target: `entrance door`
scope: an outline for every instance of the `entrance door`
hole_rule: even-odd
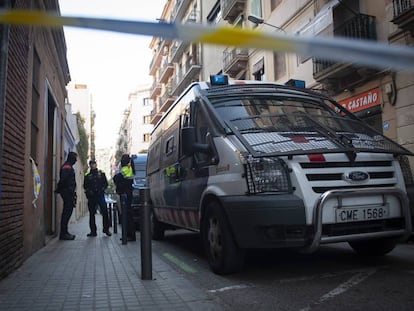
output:
[[[45,233],[48,235],[53,235],[56,231],[56,197],[53,191],[56,180],[56,169],[55,165],[56,161],[56,116],[56,102],[50,92],[48,92],[47,100],[47,127],[46,129],[45,164],[44,192],[45,196],[45,209],[44,213],[45,221]]]

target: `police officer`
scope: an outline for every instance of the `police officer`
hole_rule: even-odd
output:
[[[76,185],[75,172],[73,166],[77,160],[77,154],[74,152],[69,152],[66,161],[60,169],[60,179],[57,186],[56,192],[60,194],[63,200],[63,208],[61,216],[60,236],[60,240],[75,240],[75,235],[68,233],[68,223],[71,216],[73,212],[73,209],[76,205]]]
[[[135,172],[133,160],[131,158],[128,154],[124,154],[121,158],[121,167],[120,172],[124,180],[123,194],[121,194],[121,203],[124,207],[122,211],[126,210],[127,220],[127,241],[136,241],[135,226],[133,221],[132,208],[131,203],[132,205],[132,195],[133,189],[132,185]]]
[[[111,236],[111,232],[109,230],[109,220],[107,208],[104,193],[105,190],[108,186],[108,184],[105,173],[97,169],[97,164],[95,160],[90,160],[89,163],[90,168],[85,174],[83,186],[88,200],[89,218],[90,233],[87,234],[88,237],[93,237],[97,236],[97,228],[95,220],[96,206],[99,205],[100,210],[103,220],[103,231],[107,236]]]

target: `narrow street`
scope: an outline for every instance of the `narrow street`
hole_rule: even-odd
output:
[[[168,262],[193,282],[215,297],[219,298],[224,306],[233,310],[372,310],[412,310],[414,306],[414,298],[412,294],[412,284],[414,284],[414,244],[400,244],[387,256],[376,258],[363,258],[354,253],[350,247],[344,243],[325,246],[313,254],[303,254],[281,250],[250,252],[243,271],[234,275],[219,276],[212,273],[200,246],[198,235],[184,231],[172,231],[167,234],[165,241],[153,242],[153,252]]]

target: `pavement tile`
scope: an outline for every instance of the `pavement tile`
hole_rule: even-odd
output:
[[[88,217],[83,217],[79,221],[70,223],[69,230],[76,235],[75,241],[61,241],[55,238],[25,261],[21,267],[0,282],[0,298],[1,310],[54,310],[121,310],[181,310],[195,310],[199,311],[210,310],[225,310],[206,292],[196,287],[154,253],[152,254],[153,280],[141,280],[140,247],[139,239],[122,246],[120,239],[122,230],[118,226],[118,234],[113,234],[110,238],[99,232],[97,237],[92,238],[85,236],[89,232],[88,223]]]

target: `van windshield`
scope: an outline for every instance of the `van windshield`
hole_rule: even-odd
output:
[[[293,97],[279,98],[275,96],[257,95],[253,96],[237,96],[221,98],[216,97],[209,99],[216,111],[232,132],[242,138],[243,142],[256,153],[279,154],[311,152],[335,152],[353,150],[379,152],[406,153],[407,151],[360,121],[336,112],[332,109],[330,103],[314,98]]]

